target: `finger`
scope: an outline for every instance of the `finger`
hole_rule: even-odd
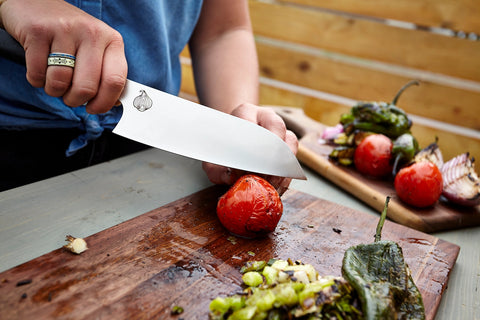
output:
[[[292,131],[288,130],[286,132],[285,141],[294,154],[296,154],[298,150],[299,142],[297,137]]]
[[[256,124],[258,123],[257,118],[257,109],[258,107],[252,104],[247,103],[243,103],[234,109],[231,114],[235,116],[254,123]]]
[[[278,136],[283,140],[285,140],[286,128],[285,124],[283,120],[273,109],[265,107],[261,107],[248,103],[244,103],[233,110],[232,115],[236,116],[249,121],[257,124],[272,132]]]
[[[51,65],[47,67],[46,71],[45,92],[49,95],[55,97],[59,97],[64,95],[66,91],[70,88],[74,71],[74,68],[66,66],[53,66]],[[71,55],[76,55],[76,45],[70,40],[68,36],[60,35],[53,39],[51,46],[51,53],[63,53]]]
[[[262,107],[260,107],[257,118],[258,124],[263,127],[272,132],[278,136],[284,141],[286,137],[286,126],[283,120],[273,109]]]
[[[210,181],[215,184],[224,184],[231,185],[235,183],[244,173],[243,171],[229,168],[222,166],[206,162],[202,162],[202,167]]]
[[[25,59],[27,72],[26,75],[27,81],[34,87],[40,88],[45,86],[46,76],[48,54],[50,53],[50,40],[32,36],[29,41],[24,44],[25,52]]]
[[[95,46],[89,42],[83,41],[79,46],[76,58],[76,63],[71,86],[67,92],[62,96],[65,104],[71,107],[77,107],[87,102],[95,97],[98,91],[101,76],[104,51],[103,46]]]
[[[87,111],[90,113],[101,113],[110,110],[115,104],[120,97],[125,86],[128,70],[127,62],[125,57],[123,40],[119,33],[115,37],[105,50],[103,61],[102,70],[99,89],[96,95],[87,105]]]
[[[292,180],[293,179],[288,178],[284,178],[278,185],[276,188],[277,191],[280,196],[281,196],[287,191]]]

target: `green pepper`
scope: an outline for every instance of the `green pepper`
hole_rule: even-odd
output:
[[[394,140],[393,144],[392,153],[392,158],[394,159],[393,170],[393,176],[395,176],[398,171],[400,165],[408,163],[413,160],[415,156],[419,150],[419,145],[415,137],[409,133],[405,133],[400,136]]]
[[[384,134],[392,139],[394,139],[405,133],[409,133],[412,123],[405,112],[396,106],[396,104],[400,96],[405,89],[414,84],[418,85],[419,81],[411,81],[402,87],[395,96],[391,103],[381,102],[362,102],[352,107],[350,114],[343,114],[340,119],[340,123],[344,125],[344,131],[348,134],[355,130],[367,131]]]
[[[401,247],[396,243],[392,241],[381,240],[381,232],[386,216],[389,199],[387,196],[384,209],[377,227],[374,243],[357,245],[350,248],[345,253],[342,266],[342,275],[357,292],[362,305],[363,319],[425,319],[424,307],[422,297],[412,278],[409,270],[404,260]]]

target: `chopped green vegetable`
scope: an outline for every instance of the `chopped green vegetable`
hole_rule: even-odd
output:
[[[252,269],[252,265],[257,270],[245,272],[242,278],[246,287],[243,293],[224,298],[219,297],[210,302],[210,318],[214,320],[237,320],[286,319],[328,319],[336,317],[338,319],[358,319],[361,314],[358,307],[358,301],[352,288],[343,278],[327,277],[319,277],[317,272],[312,265],[294,261],[290,260],[271,260],[267,265],[264,261],[256,262],[249,262],[245,269]],[[263,279],[262,283],[258,284],[259,279]]]
[[[263,279],[262,275],[258,272],[254,271],[248,271],[250,272],[246,272],[242,277],[242,281],[248,286],[252,287],[256,287],[263,283]]]
[[[241,269],[240,271],[242,274],[251,271],[259,271],[263,270],[263,269],[267,263],[264,261],[248,261]]]

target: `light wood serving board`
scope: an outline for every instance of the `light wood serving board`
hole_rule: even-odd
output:
[[[352,167],[341,166],[329,160],[328,156],[334,147],[319,143],[320,136],[326,126],[306,116],[302,109],[289,107],[274,107],[275,111],[285,120],[288,128],[296,133],[299,138],[299,149],[296,157],[304,164],[327,179],[364,202],[379,212],[383,209],[386,196],[392,197],[389,206],[388,217],[394,221],[418,230],[431,233],[438,231],[476,226],[480,225],[480,206],[467,208],[453,205],[441,200],[433,207],[421,209],[410,206],[401,201],[396,194],[392,180],[382,180],[370,178],[360,174]]]
[[[78,256],[61,248],[6,271],[0,274],[0,307],[2,319],[208,319],[208,305],[213,298],[233,293],[241,289],[240,267],[248,260],[267,260],[271,258],[298,259],[311,264],[323,275],[341,275],[341,265],[345,250],[352,245],[372,242],[378,218],[374,215],[364,213],[290,189],[283,195],[284,213],[275,232],[262,239],[250,240],[232,237],[219,223],[215,211],[218,198],[226,189],[215,186],[186,197],[86,238],[89,249]],[[428,319],[433,319],[459,252],[458,246],[432,236],[387,220],[381,238],[396,241],[401,245],[414,280],[422,294]],[[185,311],[180,315],[170,315],[173,306],[181,306]]]

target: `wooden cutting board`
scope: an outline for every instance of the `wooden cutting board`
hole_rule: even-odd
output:
[[[78,256],[62,248],[6,271],[0,274],[0,307],[2,319],[64,318],[69,319],[208,319],[208,305],[213,298],[233,293],[241,289],[241,275],[238,270],[246,261],[276,258],[301,260],[314,265],[321,274],[340,276],[343,253],[349,246],[372,242],[378,217],[357,211],[293,190],[288,191],[283,195],[284,213],[276,231],[265,238],[253,240],[231,237],[219,223],[215,213],[218,198],[226,190],[216,185],[86,238],[90,249]],[[433,319],[459,252],[459,246],[386,220],[382,238],[397,241],[403,248],[405,259],[411,269],[414,280],[422,293],[428,319]],[[178,316],[169,315],[173,306],[182,306],[185,312]]]
[[[388,214],[389,218],[403,225],[425,232],[433,232],[456,229],[480,225],[480,206],[467,208],[453,205],[441,200],[433,207],[421,209],[410,206],[402,202],[397,196],[391,180],[387,181],[369,178],[358,173],[354,168],[341,166],[329,160],[328,156],[332,150],[332,146],[319,143],[319,137],[326,126],[313,120],[304,114],[302,109],[287,107],[275,107],[276,112],[284,119],[288,127],[299,136],[299,149],[296,156],[301,162],[346,191],[358,198],[379,212],[383,209],[386,196],[391,196]]]

